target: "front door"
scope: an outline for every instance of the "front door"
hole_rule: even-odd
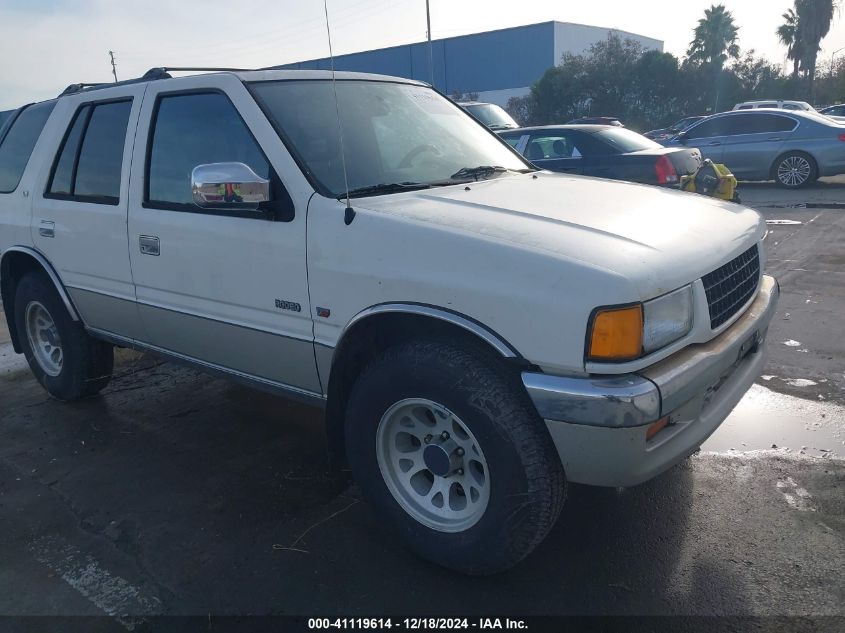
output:
[[[150,84],[140,120],[134,160],[144,166],[130,191],[129,228],[130,254],[142,327],[141,341],[156,348],[203,363],[210,368],[311,394],[322,395],[314,357],[313,332],[306,268],[306,208],[312,192],[273,129],[239,79],[232,75],[203,75]],[[273,183],[273,197],[293,212],[286,216],[259,210],[211,210],[198,207],[192,201],[191,172],[198,165],[239,161]]]
[[[798,124],[795,119],[787,115],[755,111],[733,115],[729,118],[731,122],[730,135],[725,139],[722,160],[737,177],[743,179],[769,179],[770,169],[784,144],[792,135]]]

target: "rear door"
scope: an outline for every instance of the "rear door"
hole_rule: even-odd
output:
[[[137,84],[60,98],[55,113],[60,125],[49,152],[50,160],[44,161],[35,188],[32,219],[32,234],[36,247],[48,257],[66,286],[85,324],[90,327],[132,338],[137,334],[138,319],[128,251],[126,230],[130,167],[135,129],[146,84]]]
[[[135,154],[138,178],[133,179],[129,207],[129,248],[142,326],[141,341],[171,354],[201,361],[207,367],[308,395],[322,395],[314,357],[313,332],[306,268],[306,208],[313,191],[241,81],[232,74],[196,76],[151,83],[140,119]],[[270,180],[277,210],[202,209],[192,202],[191,171],[200,164],[242,162],[260,176]]]
[[[785,142],[790,139],[799,122],[789,115],[770,112],[753,111],[730,116],[729,136],[724,141],[722,162],[740,179],[767,179],[770,175],[771,166],[779,154]]]

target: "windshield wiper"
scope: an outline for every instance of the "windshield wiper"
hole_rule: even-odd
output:
[[[431,188],[430,184],[417,182],[403,182],[399,183],[384,183],[357,188],[349,191],[349,197],[363,197],[373,195],[378,195],[425,189]]]
[[[449,177],[453,180],[463,180],[472,178],[477,181],[481,178],[486,178],[494,175],[511,171],[518,173],[525,173],[536,170],[531,169],[519,170],[514,170],[499,166],[492,166],[487,165],[475,167],[466,167],[462,168]]]

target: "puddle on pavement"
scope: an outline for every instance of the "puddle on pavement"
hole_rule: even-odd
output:
[[[777,449],[786,450],[790,453],[839,459],[845,459],[845,407],[831,403],[802,399],[774,392],[755,383],[727,419],[702,447],[702,451],[733,454],[752,451]]]

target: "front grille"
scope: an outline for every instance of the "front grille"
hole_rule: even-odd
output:
[[[759,246],[755,245],[727,264],[706,275],[702,278],[708,303],[711,322],[711,329],[715,329],[725,323],[741,309],[754,294],[757,288],[760,274]]]

